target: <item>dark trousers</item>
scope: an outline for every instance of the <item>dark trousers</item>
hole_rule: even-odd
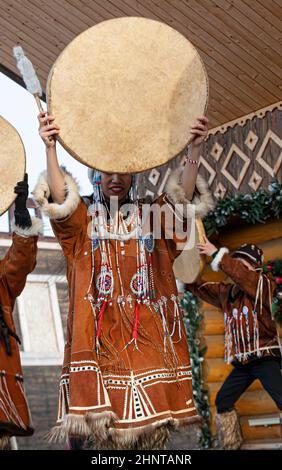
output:
[[[282,410],[282,378],[279,361],[275,359],[266,358],[262,358],[244,365],[240,364],[236,365],[223,384],[216,397],[215,404],[218,413],[222,413],[233,409],[236,402],[247,388],[250,386],[255,379],[259,379],[264,388],[269,394],[281,412]]]

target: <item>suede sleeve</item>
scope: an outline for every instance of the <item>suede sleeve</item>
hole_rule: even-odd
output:
[[[1,273],[1,281],[5,284],[8,291],[11,303],[13,305],[16,299],[21,293],[25,285],[27,275],[33,271],[36,265],[37,245],[38,236],[26,237],[26,238],[13,233],[12,238],[12,244],[5,256],[1,261],[0,265]]]
[[[188,284],[186,286],[187,290],[194,294],[196,296],[214,306],[218,308],[223,308],[223,304],[226,300],[230,289],[230,284],[225,284],[221,282],[206,282],[202,283],[197,281],[196,283]]]
[[[50,221],[54,232],[59,242],[62,247],[65,256],[70,257],[74,257],[75,252],[82,244],[87,236],[88,222],[87,207],[85,203],[81,197],[80,201],[74,212],[69,216],[63,219],[51,219]]]

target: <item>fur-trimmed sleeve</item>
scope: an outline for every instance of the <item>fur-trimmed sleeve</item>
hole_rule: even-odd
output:
[[[32,192],[34,199],[40,207],[43,213],[51,219],[66,219],[72,215],[78,206],[80,201],[79,187],[78,184],[71,174],[62,166],[60,167],[64,177],[65,187],[65,201],[61,204],[55,203],[52,201],[51,194],[47,179],[47,170],[43,171],[39,176],[36,186]]]
[[[208,186],[206,182],[202,176],[198,175],[196,181],[196,185],[192,201],[189,201],[186,196],[185,191],[181,183],[181,178],[183,170],[182,168],[173,171],[168,179],[167,183],[165,187],[165,195],[169,202],[174,206],[179,205],[183,205],[184,210],[183,215],[185,215],[185,209],[189,209],[189,206],[194,205],[195,214],[196,218],[203,219],[214,207],[214,203],[212,195],[208,188]],[[189,216],[189,210],[188,213]]]
[[[181,168],[173,171],[168,180],[163,194],[157,200],[162,209],[161,217],[162,237],[166,240],[166,244],[172,261],[179,256],[184,249],[189,250],[195,248],[196,234],[196,228],[195,219],[202,219],[214,206],[213,198],[204,179],[199,174],[197,177],[195,190],[193,200],[189,201],[186,197],[185,191],[181,183],[181,176],[183,169]]]
[[[40,218],[36,217],[32,217],[31,220],[31,226],[29,227],[23,228],[16,224],[14,219],[11,224],[12,228],[12,231],[16,233],[16,234],[25,238],[42,235],[43,233],[43,222]]]
[[[64,176],[65,184],[65,200],[61,205],[52,201],[50,190],[47,179],[47,172],[45,171],[40,174],[38,181],[32,193],[35,201],[40,207],[44,215],[49,216],[53,230],[61,245],[66,256],[73,256],[78,244],[82,242],[87,233],[87,208],[85,203],[79,193],[79,189],[78,184],[71,174],[62,165],[61,170]]]

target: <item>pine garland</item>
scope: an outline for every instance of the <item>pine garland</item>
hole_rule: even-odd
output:
[[[207,215],[204,220],[205,229],[208,237],[219,232],[219,229],[227,225],[231,218],[238,215],[244,222],[252,224],[259,223],[264,223],[271,218],[279,218],[282,214],[282,184],[277,181],[279,180],[273,180],[268,187],[268,191],[262,188],[256,192],[253,192],[249,194],[232,196],[226,196],[220,200],[218,202],[214,210]]]
[[[276,294],[273,299],[272,308],[272,313],[273,317],[278,324],[282,325],[282,259],[278,259],[273,261],[269,261],[263,265],[263,271],[266,273],[272,273],[273,276],[276,282]]]
[[[212,436],[210,430],[210,419],[211,419],[209,403],[209,392],[204,386],[201,367],[207,348],[206,346],[202,347],[201,346],[199,330],[203,317],[199,310],[199,299],[189,292],[185,292],[182,302],[184,313],[183,319],[187,334],[190,355],[190,359],[192,370],[192,376],[193,394],[197,407],[199,413],[203,419],[199,441],[199,444],[202,449],[207,449],[211,447],[212,441]]]

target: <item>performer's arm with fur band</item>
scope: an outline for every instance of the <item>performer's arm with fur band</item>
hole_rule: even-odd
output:
[[[40,174],[37,184],[33,191],[33,195],[35,200],[40,207],[43,213],[50,218],[50,221],[55,234],[63,249],[66,256],[74,252],[82,240],[86,235],[87,229],[87,208],[82,198],[80,197],[78,184],[69,172],[62,166],[60,170],[64,178],[65,198],[62,203],[53,202],[47,177],[47,172],[45,171]]]
[[[26,282],[26,276],[34,270],[36,264],[37,244],[38,235],[42,228],[42,223],[37,219],[33,219],[33,224],[30,230],[30,236],[27,236],[27,231],[25,236],[19,235],[20,231],[17,226],[14,225],[14,231],[12,239],[12,244],[7,253],[0,263],[0,272],[1,280],[5,283],[10,295],[10,297],[13,303],[17,296],[21,294]]]
[[[166,204],[172,212],[174,217],[174,225],[172,229],[168,226],[167,222],[169,218],[165,218],[165,213],[162,213],[162,221],[161,221],[163,232],[172,261],[180,255],[190,237],[191,231],[195,223],[195,219],[202,219],[206,216],[208,212],[214,208],[214,202],[212,196],[204,179],[198,174],[196,184],[192,201],[188,200],[182,183],[182,175],[183,169],[180,168],[173,171],[166,184],[164,194],[157,199],[161,206]],[[186,237],[179,238],[179,233]]]

